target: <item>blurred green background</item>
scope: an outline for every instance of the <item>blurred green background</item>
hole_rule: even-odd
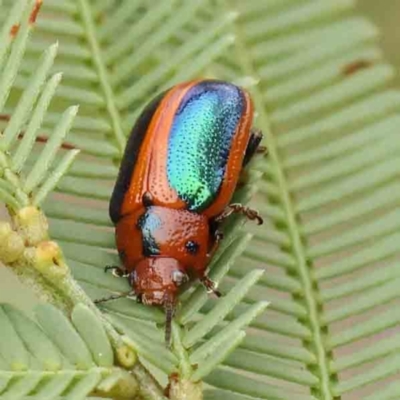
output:
[[[400,0],[358,0],[357,3],[360,12],[377,25],[381,31],[381,45],[389,61],[396,66],[400,68]],[[396,84],[398,86],[400,82],[400,77],[397,73]]]
[[[358,0],[357,4],[360,13],[367,17],[379,27],[381,31],[381,45],[389,61],[396,66],[400,66],[400,0]],[[28,310],[35,304],[35,298],[32,292],[22,286],[12,274],[4,268],[0,267],[0,302],[10,302],[19,307]],[[400,76],[398,75],[395,82],[397,86],[400,84]],[[0,217],[5,215],[4,210],[0,208]]]

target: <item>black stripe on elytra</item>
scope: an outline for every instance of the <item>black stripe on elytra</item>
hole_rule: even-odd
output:
[[[159,217],[155,214],[148,210],[144,214],[140,216],[137,223],[137,227],[141,230],[142,234],[142,251],[144,256],[147,257],[155,256],[160,254],[160,250],[154,237],[153,232],[159,228],[161,224]]]
[[[121,210],[125,195],[129,188],[132,176],[142,143],[145,137],[149,125],[153,116],[161,101],[165,95],[166,91],[165,91],[152,100],[144,109],[135,124],[129,137],[122,160],[119,172],[111,198],[109,208],[109,216],[115,225],[121,217]]]

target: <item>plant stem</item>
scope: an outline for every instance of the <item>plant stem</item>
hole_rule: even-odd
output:
[[[193,382],[189,380],[184,379],[180,380],[179,378],[175,380],[171,380],[170,384],[169,397],[172,400],[202,400],[203,398],[202,382]]]
[[[194,382],[190,380],[193,375],[193,368],[191,364],[186,350],[182,342],[182,331],[177,323],[173,322],[172,327],[173,350],[179,361],[179,365],[180,369],[178,374],[173,374],[170,376],[169,397],[172,400],[202,400],[203,398],[202,382]]]
[[[43,278],[43,276],[30,265],[22,262],[17,262],[10,265],[6,265],[12,272],[16,274],[21,282],[25,285],[31,288],[39,300],[53,304],[59,309],[66,314],[67,314],[73,305],[57,291],[55,287],[49,288],[49,282]]]
[[[133,366],[132,372],[136,378],[140,383],[140,387],[139,391],[141,396],[143,400],[166,400],[166,398],[163,394],[161,387],[159,385],[145,368],[143,365],[138,362]]]
[[[181,379],[189,379],[193,372],[193,370],[188,357],[187,352],[183,345],[181,338],[181,330],[177,323],[173,322],[172,325],[172,329],[173,349],[175,354],[179,360],[180,371],[179,375]]]

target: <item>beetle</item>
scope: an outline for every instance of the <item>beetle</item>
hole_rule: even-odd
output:
[[[195,80],[179,84],[159,95],[145,107],[133,128],[127,144],[110,202],[109,213],[115,226],[116,244],[123,267],[105,267],[113,270],[115,275],[127,277],[137,299],[144,304],[162,306],[166,313],[166,342],[170,341],[171,321],[176,307],[178,294],[184,283],[199,279],[208,291],[220,295],[214,283],[207,277],[206,268],[222,237],[218,228],[221,222],[233,213],[242,213],[261,224],[263,222],[258,212],[240,204],[230,204],[242,170],[256,152],[262,139],[262,134],[252,128],[253,104],[249,94],[243,89],[233,84],[216,80]]]

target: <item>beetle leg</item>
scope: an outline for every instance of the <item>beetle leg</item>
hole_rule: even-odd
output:
[[[104,272],[106,272],[110,270],[112,271],[113,276],[120,278],[122,277],[124,278],[128,278],[129,276],[129,272],[117,266],[107,266],[104,268]]]
[[[222,232],[218,230],[217,229],[214,233],[214,243],[213,243],[211,248],[207,255],[209,259],[210,259],[217,250],[220,244],[220,243],[224,236]]]
[[[138,304],[142,304],[143,302],[142,297],[144,296],[141,294],[137,294],[136,297],[136,301]]]
[[[238,203],[233,203],[228,206],[216,219],[219,223],[220,222],[228,217],[234,213],[240,213],[244,215],[249,219],[252,220],[256,220],[258,224],[259,225],[263,224],[263,218],[260,216],[258,211]]]
[[[260,143],[263,137],[263,135],[261,131],[253,128],[251,131],[249,142],[248,142],[245,154],[243,161],[243,167],[245,167],[251,160],[256,153],[267,153],[267,148],[264,146],[260,146]]]
[[[206,289],[208,293],[214,293],[217,297],[221,297],[222,296],[221,292],[217,290],[218,284],[210,279],[208,276],[204,275],[200,280]]]

